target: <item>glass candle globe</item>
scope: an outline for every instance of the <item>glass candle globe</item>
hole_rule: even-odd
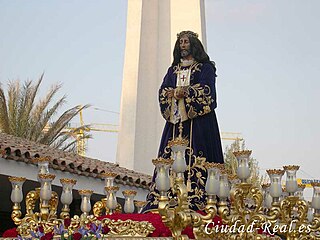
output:
[[[91,210],[91,199],[90,201],[91,196],[93,193],[93,191],[91,190],[80,190],[78,191],[80,196],[81,196],[81,204],[80,208],[82,212],[86,215],[88,215]]]
[[[135,209],[134,202],[134,197],[136,196],[137,192],[132,190],[126,190],[122,192],[124,197],[125,197],[124,212],[127,213],[133,213]]]
[[[157,190],[160,192],[161,196],[165,196],[167,191],[170,189],[170,183],[169,170],[174,160],[172,159],[156,158],[158,159],[153,159],[152,161],[156,168],[156,177],[155,181]]]
[[[23,199],[22,187],[24,182],[26,181],[26,178],[24,177],[18,177],[10,176],[8,178],[12,185],[11,200],[14,203],[21,203]]]
[[[38,174],[38,178],[41,184],[40,193],[40,199],[45,201],[49,201],[51,199],[52,191],[51,184],[52,186],[52,181],[54,180],[55,176],[54,174]]]
[[[213,167],[208,169],[207,170],[207,178],[206,182],[205,189],[208,195],[217,195],[219,190],[219,186],[220,182],[219,181],[220,173],[220,169],[216,168],[217,167]]]
[[[299,166],[292,165],[288,165],[283,167],[286,173],[286,190],[289,194],[290,196],[295,194],[294,193],[297,191],[298,187],[296,176],[296,174],[299,168]]]
[[[282,194],[282,189],[281,180],[284,173],[284,170],[280,169],[268,169],[267,172],[269,176],[270,180],[270,195],[274,198],[280,198]]]
[[[244,150],[240,151],[234,152],[233,153],[237,159],[238,162],[237,175],[241,182],[246,182],[246,181],[250,176],[250,174],[249,159],[252,151],[248,150]]]
[[[73,187],[76,183],[77,181],[73,179],[63,178],[65,179],[60,179],[62,186],[61,203],[64,205],[69,205],[71,204],[73,199],[73,195],[72,193]]]
[[[312,182],[311,184],[313,188],[313,195],[311,203],[312,208],[314,208],[315,212],[319,213],[320,207],[320,182]]]

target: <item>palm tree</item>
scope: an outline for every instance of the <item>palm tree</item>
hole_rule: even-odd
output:
[[[30,81],[25,81],[22,87],[19,80],[8,83],[7,95],[5,95],[3,87],[0,82],[0,132],[20,137],[43,144],[49,145],[53,147],[68,151],[75,151],[77,140],[74,136],[81,130],[83,130],[89,126],[82,126],[66,131],[66,127],[75,116],[83,109],[89,107],[88,105],[82,106],[76,106],[67,110],[54,121],[53,118],[66,100],[66,96],[64,96],[51,105],[53,98],[61,87],[60,83],[53,85],[44,98],[39,99],[36,103],[37,94],[44,75],[43,73],[35,84]],[[89,138],[90,136],[85,134],[82,138]]]

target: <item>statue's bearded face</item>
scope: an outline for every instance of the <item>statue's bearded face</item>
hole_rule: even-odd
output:
[[[190,43],[189,39],[187,35],[183,35],[180,39],[179,41],[180,47],[180,53],[182,58],[184,58],[190,55]]]

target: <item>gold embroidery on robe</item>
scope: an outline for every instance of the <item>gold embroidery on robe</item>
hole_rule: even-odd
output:
[[[211,112],[211,110],[210,106],[214,101],[211,96],[211,90],[209,86],[205,85],[203,86],[198,83],[192,86],[189,86],[187,90],[188,97],[186,99],[186,106],[189,107],[188,116],[189,118],[193,118],[197,116],[201,116],[210,112]],[[192,104],[197,104],[202,105],[202,109],[196,110]]]
[[[170,121],[171,112],[172,100],[172,99],[167,97],[168,91],[174,89],[170,87],[168,88],[166,88],[162,89],[159,95],[159,100],[160,104],[165,105],[167,104],[168,105],[164,111],[162,113],[163,117],[168,121]]]

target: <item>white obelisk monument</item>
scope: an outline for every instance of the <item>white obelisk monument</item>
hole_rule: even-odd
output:
[[[123,72],[122,92],[120,114],[120,123],[117,152],[117,163],[123,167],[152,175],[154,167],[152,163],[152,159],[157,157],[161,135],[165,122],[160,113],[158,101],[158,90],[165,74],[172,61],[172,54],[177,33],[186,30],[191,30],[199,34],[200,39],[206,47],[205,15],[204,0],[128,0],[127,21],[125,57]]]

